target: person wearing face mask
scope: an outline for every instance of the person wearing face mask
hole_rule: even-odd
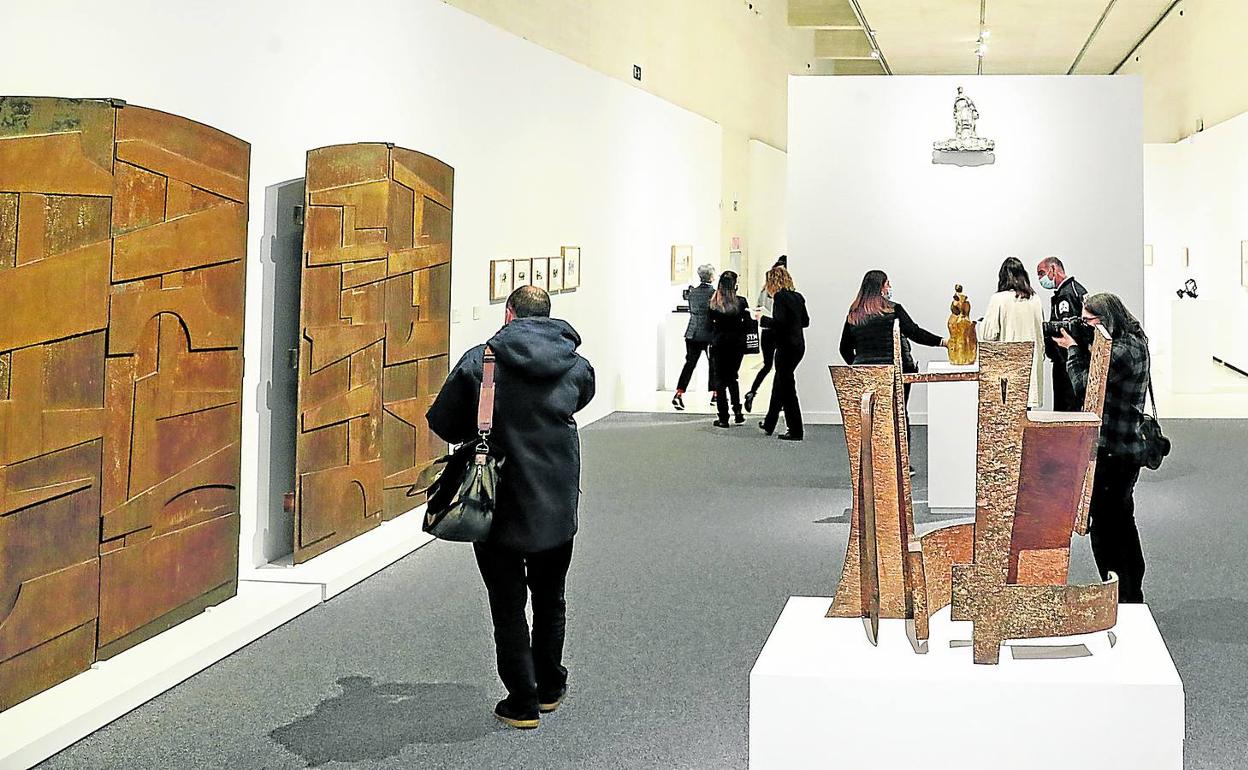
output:
[[[893,301],[889,279],[883,271],[871,270],[864,275],[859,291],[849,309],[840,342],[840,353],[847,364],[893,364],[893,323],[900,322],[902,366],[904,372],[914,373],[919,371],[910,349],[910,342],[933,347],[947,347],[948,341],[916,324],[901,304]],[[903,388],[907,404],[911,387],[907,384]]]
[[[1047,256],[1037,266],[1036,271],[1041,287],[1054,293],[1051,299],[1051,322],[1080,317],[1087,290],[1073,277],[1066,274],[1062,261],[1057,256]],[[1066,412],[1082,410],[1082,399],[1077,398],[1067,372],[1067,352],[1051,338],[1045,338],[1045,353],[1053,365],[1054,410]]]

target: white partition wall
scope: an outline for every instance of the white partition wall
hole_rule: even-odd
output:
[[[671,244],[692,244],[700,261],[717,261],[722,129],[715,123],[521,39],[436,0],[375,0],[371,2],[217,0],[208,4],[138,0],[120,4],[72,0],[55,4],[24,3],[4,10],[7,65],[0,70],[0,94],[113,97],[182,115],[239,136],[252,144],[243,448],[243,567],[264,561],[254,534],[258,424],[256,394],[261,360],[261,260],[266,186],[303,176],[306,150],[336,143],[383,140],[435,156],[455,168],[452,360],[502,325],[502,306],[488,304],[489,259],[558,256],[564,244],[583,249],[580,291],[554,297],[554,312],[578,328],[598,376],[598,396],[582,416],[583,423],[613,411],[626,391],[654,392],[659,330],[670,302],[669,265]]]
[[[798,384],[804,411],[812,421],[840,421],[826,366],[842,362],[837,349],[846,311],[866,270],[877,268],[889,273],[895,296],[921,325],[943,336],[954,283],[961,283],[973,303],[972,316],[979,318],[996,286],[997,270],[1005,256],[1018,256],[1031,270],[1043,255],[1058,254],[1089,291],[1114,291],[1135,311],[1143,313],[1141,82],[1135,77],[920,76],[870,77],[791,77],[789,95],[788,248],[795,281],[807,300],[812,322]],[[933,164],[932,143],[953,134],[952,103],[960,85],[980,110],[979,135],[996,140],[995,164],[972,167]],[[917,423],[926,420],[926,395],[920,386],[911,399],[911,414]],[[944,360],[944,350],[914,347],[918,360]]]

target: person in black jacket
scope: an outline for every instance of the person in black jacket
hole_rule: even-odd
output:
[[[795,371],[805,352],[804,330],[810,323],[804,297],[796,291],[791,276],[784,266],[776,266],[767,273],[767,289],[774,299],[772,316],[759,315],[758,319],[762,327],[771,330],[776,342],[775,367],[771,398],[767,414],[759,426],[768,436],[773,433],[782,410],[784,414],[787,431],[778,437],[784,440],[803,440],[804,431],[795,381]]]
[[[927,347],[947,346],[947,340],[918,326],[901,305],[891,300],[891,286],[886,274],[879,270],[871,270],[864,275],[859,291],[849,309],[840,342],[840,353],[848,365],[893,364],[893,322],[900,322],[902,365],[903,372],[919,372],[910,349],[910,340]],[[907,404],[911,388],[907,383],[904,387],[904,397]]]
[[[759,335],[760,349],[763,359],[763,365],[756,375],[750,389],[744,396],[744,405],[745,411],[752,411],[753,400],[767,375],[772,371],[776,346],[773,333],[770,329],[762,328]],[[773,299],[765,283],[758,296],[758,307],[763,307],[768,314],[773,311]],[[782,254],[772,267],[781,266],[787,268],[787,255]]]
[[[1057,256],[1048,256],[1037,265],[1037,276],[1042,287],[1052,291],[1050,321],[1058,321],[1081,317],[1083,301],[1088,291],[1073,277],[1066,274],[1062,261]],[[1053,363],[1054,410],[1059,411],[1082,411],[1083,403],[1076,395],[1067,371],[1067,352],[1051,338],[1045,337],[1045,353]]]
[[[715,274],[714,267],[708,263],[697,267],[700,284],[688,290],[688,301],[690,317],[685,333],[686,355],[685,363],[679,376],[676,391],[671,403],[677,411],[683,411],[685,407],[683,397],[699,360],[703,353],[707,353],[709,372],[709,387],[713,389],[714,373],[714,359],[708,348],[712,339],[712,335],[707,314],[709,301],[714,291],[712,284]]]
[[[738,376],[746,345],[747,323],[750,317],[747,301],[736,294],[738,275],[732,271],[725,271],[720,278],[718,288],[709,303],[709,321],[713,335],[711,351],[712,355],[718,418],[713,424],[724,429],[730,426],[728,421],[729,397],[735,417],[735,422],[739,424],[744,421],[740,399]]]
[[[496,356],[496,396],[490,443],[502,457],[492,528],[487,541],[474,544],[476,559],[487,591],[493,624],[499,675],[509,694],[495,706],[494,715],[508,725],[521,728],[538,727],[539,713],[553,711],[561,702],[567,686],[567,670],[562,664],[565,622],[565,585],[577,523],[580,470],[580,442],[574,415],[588,404],[596,392],[593,366],[576,352],[582,338],[566,321],[550,318],[550,296],[540,288],[528,286],[513,291],[506,303],[506,324],[487,343]],[[452,445],[477,440],[477,416],[485,344],[467,350],[450,374],[426,416],[430,429]],[[532,595],[533,627],[531,640],[525,612],[529,591]]]

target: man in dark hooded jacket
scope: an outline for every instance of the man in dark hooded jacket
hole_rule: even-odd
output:
[[[529,286],[516,289],[507,300],[505,326],[487,342],[496,356],[495,403],[490,445],[503,458],[491,531],[487,542],[474,545],[477,562],[487,590],[494,629],[498,671],[509,695],[495,706],[494,715],[508,725],[521,728],[538,727],[539,714],[556,710],[566,693],[567,671],[562,662],[565,622],[565,583],[577,527],[580,469],[579,435],[573,415],[589,403],[596,391],[593,366],[576,352],[582,339],[564,320],[550,318],[550,297],[543,289]],[[485,344],[468,350],[449,375],[426,417],[431,430],[453,445],[477,439],[477,420]],[[524,610],[531,591],[534,625],[531,639]]]

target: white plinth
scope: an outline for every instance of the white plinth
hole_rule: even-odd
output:
[[[970,639],[970,624],[949,622],[947,609],[933,618],[930,653],[917,656],[906,639],[904,620],[881,620],[879,648],[869,645],[860,619],[825,619],[831,598],[791,597],[750,673],[749,766],[754,770],[777,768],[955,768],[959,770],[1064,770],[1116,768],[1181,770],[1184,732],[1184,694],[1180,679],[1147,605],[1122,605],[1112,649],[1106,633],[1077,638],[1094,651],[1093,656],[1059,660],[1016,660],[1003,648],[999,665],[974,665],[970,647],[950,648],[949,639]]]
[[[240,583],[237,596],[108,660],[94,664],[91,669],[0,714],[0,768],[26,768],[40,762],[320,603],[320,592],[312,586]]]
[[[1214,317],[1208,300],[1187,298],[1171,300],[1171,347],[1173,352],[1171,371],[1171,391],[1178,394],[1205,393],[1212,391],[1213,344],[1215,336]]]
[[[261,567],[241,570],[240,577],[241,581],[284,583],[320,586],[321,600],[327,600],[353,586],[435,539],[421,530],[425,507],[421,506],[302,564],[294,565],[290,556]]]
[[[927,389],[928,410],[927,423],[928,447],[928,504],[931,511],[939,513],[959,509],[973,509],[975,505],[975,474],[978,384],[972,381],[936,383],[919,386]],[[930,362],[926,371],[932,373],[978,372],[978,365],[954,365],[947,362]]]

